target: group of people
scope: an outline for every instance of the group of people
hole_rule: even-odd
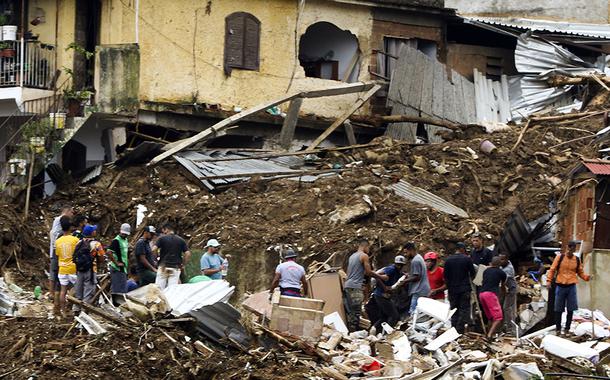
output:
[[[483,314],[479,320],[481,324],[487,322],[487,327],[481,326],[487,333],[487,337],[491,338],[503,327],[505,332],[510,334],[516,331],[517,297],[518,288],[515,269],[505,251],[495,254],[484,246],[483,238],[478,232],[471,236],[472,250],[467,252],[465,243],[457,242],[455,252],[445,258],[443,266],[439,265],[439,255],[435,252],[427,252],[422,256],[413,242],[407,243],[400,254],[394,257],[393,264],[377,270],[372,269],[371,262],[370,244],[366,239],[359,240],[357,250],[347,258],[346,276],[343,286],[343,301],[349,332],[358,330],[363,306],[375,331],[379,332],[385,322],[392,327],[415,312],[419,298],[424,297],[444,301],[446,292],[450,308],[457,310],[451,317],[452,326],[460,333],[464,333],[468,327],[475,327],[475,321],[472,316],[478,303]],[[590,276],[584,274],[581,262],[574,254],[576,244],[570,241],[567,253],[557,255],[548,274],[549,287],[555,296],[554,306],[557,332],[561,332],[562,313],[567,309],[566,332],[571,324],[572,312],[577,309],[576,292],[577,275],[588,282]],[[284,255],[285,261],[277,266],[270,290],[270,296],[278,285],[282,295],[299,297],[307,294],[307,282],[304,268],[295,262],[297,253],[289,249]],[[369,278],[376,282],[371,292]],[[365,294],[371,294],[365,305]]]
[[[118,233],[106,247],[97,238],[98,225],[90,224],[86,216],[74,215],[73,207],[67,206],[62,208],[61,215],[55,218],[50,233],[50,257],[49,286],[54,304],[54,314],[67,315],[66,296],[70,288],[74,287],[74,297],[79,301],[90,304],[94,301],[98,285],[97,276],[108,269],[110,277],[110,290],[114,302],[119,302],[122,295],[138,287],[154,283],[161,289],[173,284],[180,283],[185,264],[189,262],[191,253],[185,240],[174,232],[174,228],[169,224],[164,224],[159,235],[155,226],[146,226],[142,229],[132,251],[129,238],[132,234],[132,227],[126,223],[121,224]],[[215,239],[209,239],[207,246],[207,252],[202,256],[200,264],[202,274],[212,279],[221,279],[227,264],[219,255],[220,243]],[[81,307],[76,302],[73,306],[73,312],[78,312]]]

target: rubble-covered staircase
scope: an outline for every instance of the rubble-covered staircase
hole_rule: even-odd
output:
[[[45,98],[22,102],[22,107],[7,118],[0,126],[10,131],[7,141],[0,142],[0,150],[4,148],[7,152],[6,167],[0,169],[0,192],[10,197],[16,196],[27,187],[30,168],[35,175],[45,168],[87,121],[91,114],[85,106],[85,116],[67,116],[63,111],[63,96],[58,90],[55,95]],[[41,132],[39,136],[31,136],[37,129]],[[34,157],[34,168],[30,166]]]

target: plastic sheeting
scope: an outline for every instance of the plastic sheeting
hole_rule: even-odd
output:
[[[167,299],[172,310],[172,314],[178,316],[201,308],[201,307],[214,304],[218,302],[227,302],[233,293],[235,287],[223,280],[215,280],[191,284],[179,284],[171,285],[164,290],[163,293]]]

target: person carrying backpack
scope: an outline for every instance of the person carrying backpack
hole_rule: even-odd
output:
[[[571,240],[568,244],[568,249],[567,253],[556,256],[550,269],[547,276],[547,285],[550,290],[555,284],[555,297],[554,306],[556,334],[558,335],[562,334],[561,328],[562,316],[564,309],[567,309],[567,315],[565,327],[565,334],[569,331],[572,322],[573,312],[578,309],[576,285],[580,276],[584,281],[588,281],[593,277],[584,273],[583,265],[578,257],[574,255],[577,243]]]
[[[83,238],[76,246],[73,258],[77,271],[77,278],[75,286],[75,297],[80,300],[88,304],[92,304],[96,289],[97,279],[96,277],[98,265],[101,267],[103,259],[105,255],[105,251],[101,243],[95,239],[98,226],[86,224],[82,231]],[[80,312],[80,306],[75,304],[73,307],[75,313]]]

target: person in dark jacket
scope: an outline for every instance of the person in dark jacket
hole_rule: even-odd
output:
[[[483,245],[484,242],[481,234],[477,232],[471,235],[471,240],[473,247],[471,253],[471,257],[473,264],[477,265],[482,264],[489,267],[494,253]]]
[[[456,247],[457,251],[445,260],[444,271],[444,278],[447,288],[450,307],[457,309],[451,319],[452,325],[460,333],[464,332],[466,324],[471,324],[470,317],[471,280],[476,274],[472,260],[465,254],[464,243],[458,243]]]

